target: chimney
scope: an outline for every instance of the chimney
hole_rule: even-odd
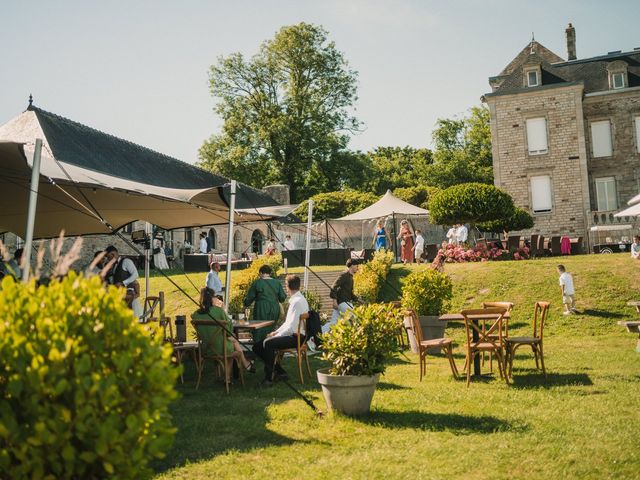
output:
[[[576,36],[575,29],[570,22],[565,31],[566,35],[567,47],[568,60],[576,60]]]

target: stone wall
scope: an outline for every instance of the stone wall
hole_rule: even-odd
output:
[[[509,193],[518,206],[531,211],[530,177],[540,175],[550,175],[552,183],[553,208],[550,213],[533,214],[535,222],[534,228],[520,233],[527,235],[538,233],[548,236],[562,234],[586,237],[586,213],[589,203],[581,85],[572,85],[554,88],[538,89],[518,94],[487,96],[486,100],[490,108],[495,184]],[[526,119],[545,116],[547,123],[548,153],[540,155],[532,155],[528,153],[526,134]]]

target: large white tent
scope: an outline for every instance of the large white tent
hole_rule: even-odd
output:
[[[426,215],[430,212],[422,208],[415,206],[400,199],[392,194],[388,189],[384,196],[376,202],[360,211],[337,219],[346,221],[353,220],[367,220],[386,217],[392,215]]]
[[[640,193],[631,199],[627,202],[629,207],[619,212],[614,215],[616,217],[621,217],[640,216]]]

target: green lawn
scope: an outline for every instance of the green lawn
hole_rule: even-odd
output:
[[[257,388],[261,375],[249,376],[244,388],[235,385],[227,396],[221,384],[209,379],[195,392],[191,365],[187,365],[185,384],[178,387],[182,395],[172,408],[177,432],[174,445],[163,460],[154,464],[159,478],[201,479],[210,478],[529,478],[639,478],[640,456],[636,448],[640,439],[640,355],[634,351],[636,339],[615,324],[620,319],[635,319],[635,314],[625,301],[640,297],[639,266],[623,254],[575,257],[562,260],[574,277],[578,307],[582,314],[567,317],[562,315],[555,266],[559,259],[513,262],[496,262],[446,266],[455,283],[455,297],[451,311],[478,305],[483,300],[510,300],[516,304],[511,322],[512,334],[529,332],[534,300],[547,300],[553,303],[545,334],[547,379],[535,371],[532,357],[522,348],[514,363],[514,385],[508,386],[498,378],[473,382],[467,390],[464,381],[453,381],[445,357],[428,357],[427,377],[419,383],[417,357],[409,352],[388,369],[375,394],[371,415],[360,419],[331,415],[319,418],[283,384],[266,391]],[[382,295],[391,300],[408,268],[394,268]],[[167,292],[169,310],[189,307],[157,277],[153,279],[154,292],[161,287]],[[446,333],[457,340],[457,363],[462,369],[462,325],[450,324]],[[302,388],[323,411],[326,407],[314,378]],[[183,275],[174,278],[189,285]],[[323,363],[314,357],[313,368]],[[289,359],[287,371],[295,372]]]

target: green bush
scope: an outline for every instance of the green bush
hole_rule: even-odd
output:
[[[320,313],[322,306],[322,300],[320,295],[314,291],[310,290],[304,290],[302,292],[308,303],[310,309]]]
[[[393,263],[393,252],[382,249],[375,253],[371,260],[361,265],[354,277],[354,292],[358,298],[368,303],[372,303],[378,301],[378,295],[382,286],[385,281]]]
[[[263,265],[270,265],[273,271],[273,278],[277,277],[282,266],[282,257],[280,253],[273,255],[264,255],[252,262],[248,269],[233,272],[232,277],[231,294],[229,302],[229,313],[233,314],[237,314],[244,311],[244,300],[251,285],[260,277],[259,270]]]
[[[318,194],[311,197],[314,201],[313,220],[320,220],[339,218],[358,211],[374,203],[378,200],[379,197],[369,192],[363,192],[352,190],[345,190]],[[295,209],[293,213],[303,221],[307,222],[308,210],[308,201],[306,200]]]
[[[345,312],[328,333],[323,336],[323,358],[331,363],[330,374],[335,375],[373,375],[384,372],[389,362],[400,350],[399,346],[396,340],[398,331],[401,327],[403,319],[400,309],[389,304],[372,304],[364,306],[359,306],[350,311]]]
[[[533,228],[534,224],[534,219],[527,211],[521,208],[515,208],[513,215],[501,217],[500,219],[480,224],[479,226],[482,230],[492,232],[503,232],[518,231]]]
[[[424,268],[413,272],[404,278],[403,285],[402,306],[409,309],[413,309],[417,315],[439,315],[448,308],[451,299],[453,295],[453,285],[451,279],[445,274],[429,268]]]
[[[36,288],[35,282],[25,285],[5,277],[0,288],[0,355],[3,363],[0,372],[0,477],[17,479],[124,478],[145,478],[151,473],[147,465],[150,459],[163,457],[170,446],[175,430],[171,425],[167,406],[176,396],[174,386],[179,370],[171,366],[171,347],[162,344],[162,335],[149,336],[122,301],[122,290],[114,287],[105,290],[98,276],[88,279],[71,273],[67,278]]]
[[[433,196],[428,203],[431,222],[440,225],[450,225],[460,223],[469,223],[473,225],[479,223],[492,221],[513,215],[515,209],[512,198],[505,192],[492,185],[477,183],[467,183],[453,186],[441,191]]]
[[[428,209],[428,200],[442,190],[436,187],[421,185],[403,188],[397,188],[392,192],[395,196],[404,201],[413,205],[426,209]]]

